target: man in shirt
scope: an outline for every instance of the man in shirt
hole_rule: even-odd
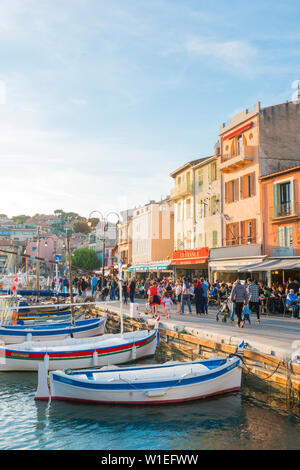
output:
[[[204,280],[206,279],[202,278],[200,280],[202,288],[203,307],[204,312],[200,312],[208,315],[208,298],[209,284]]]
[[[248,288],[249,300],[249,307],[251,311],[251,312],[256,313],[257,317],[257,322],[260,323],[259,302],[259,296],[260,288],[258,284],[257,280],[251,280]]]
[[[237,326],[239,327],[243,327],[244,326],[244,322],[242,320],[242,316],[243,306],[248,304],[248,293],[244,285],[241,284],[240,280],[236,280],[236,284],[232,290],[230,298],[231,301],[234,302],[234,311],[238,318],[238,322]]]

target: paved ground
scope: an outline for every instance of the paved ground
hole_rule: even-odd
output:
[[[195,307],[192,306],[193,314],[178,315],[176,312],[178,306],[173,306],[170,320],[162,316],[162,307],[159,311],[161,317],[160,322],[160,326],[165,326],[173,330],[180,330],[184,329],[198,336],[229,344],[236,344],[242,339],[246,340],[252,349],[277,356],[282,358],[288,356],[295,351],[295,341],[300,339],[300,320],[279,316],[262,316],[260,325],[256,323],[256,315],[251,315],[251,326],[247,322],[243,329],[236,327],[236,321],[233,325],[230,321],[226,323],[216,321],[216,309],[209,306],[208,315],[196,316]],[[151,315],[144,315],[145,304],[145,300],[135,300],[139,305],[139,311],[142,317],[151,323],[153,322]],[[112,311],[119,312],[120,306],[120,302],[108,302],[105,303]],[[124,315],[129,314],[129,304],[123,306]]]

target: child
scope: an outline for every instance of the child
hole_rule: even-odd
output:
[[[250,325],[251,324],[250,317],[250,315],[251,311],[248,305],[246,305],[243,309],[243,319],[244,323],[246,321],[248,321]]]
[[[163,299],[163,302],[165,306],[166,317],[169,318],[171,317],[170,312],[171,314],[171,304],[173,304],[172,300],[171,299],[170,293],[166,293]]]

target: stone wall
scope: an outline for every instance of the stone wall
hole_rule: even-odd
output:
[[[260,146],[261,168],[261,176],[296,166],[300,164],[300,101],[296,102],[289,102],[260,109],[259,118]]]

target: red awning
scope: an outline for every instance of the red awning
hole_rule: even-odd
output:
[[[247,130],[252,127],[253,123],[254,122],[251,122],[245,125],[246,126],[241,127],[238,129],[223,137],[223,140],[226,140],[231,138]]]

